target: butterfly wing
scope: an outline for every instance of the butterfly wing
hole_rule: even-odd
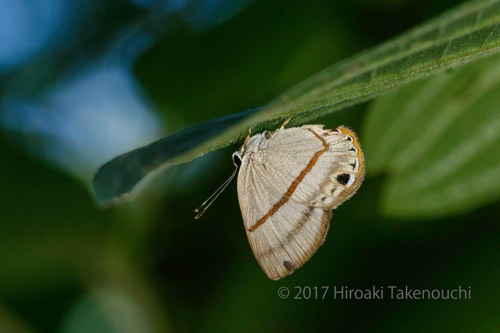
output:
[[[334,131],[326,130],[320,125],[308,125],[300,127],[277,130],[267,142],[262,149],[244,157],[238,177],[238,196],[248,238],[255,256],[266,274],[272,279],[276,280],[288,275],[301,266],[313,255],[324,240],[328,229],[331,210],[354,194],[361,182],[364,174],[363,155],[356,137],[352,132],[342,127]]]

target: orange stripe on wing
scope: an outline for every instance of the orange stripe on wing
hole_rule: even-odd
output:
[[[270,217],[277,212],[278,209],[288,201],[290,196],[293,194],[297,187],[304,178],[311,170],[316,163],[319,157],[330,148],[327,143],[322,137],[312,130],[307,129],[312,133],[322,142],[324,148],[316,153],[314,155],[311,159],[306,168],[302,170],[298,177],[294,180],[286,193],[269,211],[248,230],[250,232],[254,231],[261,225]]]
[[[364,156],[358,140],[356,135],[350,130],[342,126],[336,128],[341,131],[345,134],[349,136],[353,139],[353,143],[357,149],[357,156],[359,159],[359,164],[360,166],[357,172],[355,182],[356,184],[353,184],[350,188],[346,188],[342,193],[342,194],[346,192],[351,188],[356,188],[356,185],[359,181],[361,177],[360,177],[364,172]]]

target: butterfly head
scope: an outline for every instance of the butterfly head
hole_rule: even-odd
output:
[[[233,160],[233,163],[237,166],[241,165],[241,162],[244,155],[252,153],[262,149],[264,145],[271,137],[271,133],[268,131],[264,131],[264,132],[256,134],[252,136],[247,140],[246,140],[244,144],[239,151],[234,152],[232,156]]]

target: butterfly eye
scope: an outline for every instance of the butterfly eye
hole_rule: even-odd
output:
[[[266,130],[264,133],[265,138],[268,139],[272,136],[271,132]]]
[[[233,163],[236,167],[240,167],[242,162],[241,156],[239,151],[235,152],[234,152],[232,156],[233,162]]]

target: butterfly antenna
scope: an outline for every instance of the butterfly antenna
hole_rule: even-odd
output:
[[[229,184],[232,180],[236,174],[238,168],[237,166],[231,175],[216,191],[197,208],[193,212],[198,213],[195,217],[195,219],[199,219],[205,212],[209,207],[218,197],[225,189]]]

